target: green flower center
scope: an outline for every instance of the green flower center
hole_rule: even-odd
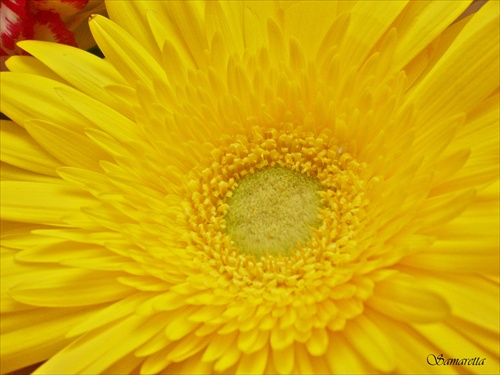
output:
[[[321,223],[320,211],[321,197],[319,193],[321,186],[317,180],[295,171],[281,167],[274,167],[259,170],[244,177],[238,184],[228,202],[229,206],[225,218],[227,231],[235,245],[241,252],[258,257],[267,255],[288,255],[297,248],[298,244],[303,244],[309,240],[312,234],[312,228],[318,228]]]

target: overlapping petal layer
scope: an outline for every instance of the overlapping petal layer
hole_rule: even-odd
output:
[[[428,373],[428,354],[444,354],[446,358],[487,358],[481,366],[432,366],[436,372],[498,373],[498,205],[498,7],[491,1],[481,11],[450,26],[470,3],[465,1],[327,2],[218,2],[108,1],[110,20],[97,16],[89,24],[106,59],[98,59],[72,47],[30,41],[19,44],[34,57],[19,56],[6,63],[12,72],[2,74],[2,109],[14,122],[2,122],[2,277],[2,372],[47,359],[35,374],[74,373],[191,373]],[[273,168],[286,168],[316,180],[321,187],[321,223],[312,230],[311,238],[289,254],[257,257],[239,251],[226,230],[226,215],[233,193],[246,175]]]

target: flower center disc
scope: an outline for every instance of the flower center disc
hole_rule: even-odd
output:
[[[313,227],[318,228],[321,223],[320,211],[321,199],[319,192],[321,188],[320,184],[312,178],[300,173],[281,166],[259,170],[252,174],[245,176],[239,183],[228,202],[229,207],[225,218],[227,227],[227,231],[235,245],[241,252],[258,257],[267,255],[289,255],[298,245],[306,242],[311,236]]]

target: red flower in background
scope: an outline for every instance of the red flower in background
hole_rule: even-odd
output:
[[[1,45],[0,51],[1,61],[1,70],[5,70],[5,60],[12,55],[25,54],[16,44],[20,40],[33,39],[51,41],[84,48],[88,48],[94,44],[88,30],[86,22],[82,23],[90,13],[98,12],[104,9],[103,1],[75,0],[2,0],[0,7]]]

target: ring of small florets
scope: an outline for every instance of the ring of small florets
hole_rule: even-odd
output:
[[[362,177],[365,167],[339,146],[335,139],[325,130],[318,135],[290,125],[279,129],[254,127],[247,136],[233,137],[222,141],[220,146],[211,153],[212,157],[205,166],[192,171],[186,215],[191,231],[190,249],[195,251],[197,263],[201,273],[212,276],[238,288],[243,288],[250,292],[260,294],[273,288],[288,289],[291,294],[315,286],[335,287],[353,276],[349,265],[352,249],[357,246],[356,235],[362,228],[366,220],[366,209],[369,203],[364,192],[365,182]],[[228,234],[225,217],[229,207],[228,202],[239,183],[245,176],[266,168],[286,168],[317,180],[320,184],[321,206],[319,213],[321,221],[317,228],[313,228],[311,238],[291,253],[283,256],[268,255],[257,258],[239,251]],[[322,288],[316,288],[316,293],[321,293]]]

